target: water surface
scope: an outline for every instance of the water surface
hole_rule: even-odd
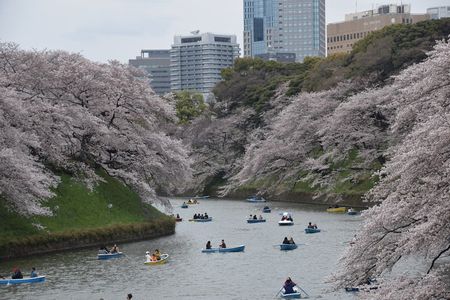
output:
[[[25,274],[34,265],[39,273],[47,275],[47,282],[39,284],[10,286],[0,286],[0,299],[125,299],[127,293],[133,293],[133,299],[273,299],[288,275],[314,299],[354,299],[353,295],[343,292],[332,292],[326,278],[335,270],[338,259],[361,223],[361,217],[326,213],[324,207],[278,202],[271,202],[254,204],[243,201],[210,199],[203,200],[197,205],[190,205],[188,209],[180,209],[181,199],[171,200],[175,213],[179,213],[184,221],[177,224],[176,234],[152,240],[119,245],[126,257],[105,261],[97,261],[95,248],[2,262],[0,266],[0,274],[8,273],[13,266],[19,266]],[[222,238],[229,247],[246,244],[245,252],[205,254],[200,251],[209,239],[216,247]],[[148,266],[143,264],[146,250],[152,251],[157,248],[171,255],[166,265]],[[283,252],[273,245],[280,244],[285,236],[292,236],[299,246],[296,250]],[[281,217],[279,213],[287,210],[292,213],[296,225],[281,227],[277,223]],[[213,222],[203,223],[187,222],[196,213],[207,213],[213,218]],[[266,223],[246,224],[246,216],[257,213],[268,219]],[[322,232],[315,234],[305,234],[304,229],[310,221],[317,224]],[[268,205],[273,209],[271,214],[261,213],[263,205]]]

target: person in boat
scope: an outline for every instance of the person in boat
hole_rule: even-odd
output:
[[[283,221],[287,219],[287,217],[283,215],[281,219],[281,221]]]
[[[287,218],[288,221],[293,221],[292,217],[289,215]]]
[[[266,206],[262,209],[264,210],[268,210],[269,208],[270,207]]]
[[[285,237],[282,243],[283,244],[289,244],[289,241],[287,237]]]
[[[156,258],[156,260],[160,260],[161,258],[161,254],[159,250],[157,248],[154,253],[153,253]]]
[[[200,219],[205,219],[204,215],[202,213],[200,216]]]
[[[186,206],[187,205],[186,202],[183,202],[182,206]]]
[[[206,249],[211,249],[212,248],[211,243],[210,241],[207,241],[206,245]]]
[[[290,237],[289,242],[288,240],[289,244],[295,244],[295,243],[292,237]]]
[[[207,219],[209,218],[209,217],[207,213],[205,212],[204,216],[206,220]]]
[[[194,214],[193,218],[194,220],[198,218],[197,214]]]
[[[23,274],[21,273],[20,269],[16,267],[16,268],[13,269],[13,273],[11,277],[13,279],[21,279],[23,278]]]
[[[218,246],[221,248],[226,248],[226,245],[223,239],[222,238],[221,244]]]
[[[176,216],[177,219],[180,219],[180,215],[178,213]]]
[[[254,215],[250,214],[249,219],[253,219],[253,216]]]
[[[99,254],[107,254],[111,252],[107,249],[107,247],[105,246],[101,246],[99,249]]]
[[[119,249],[115,243],[113,247],[112,247],[110,252],[113,254],[114,253],[118,253],[119,251]]]
[[[253,220],[257,220],[257,215],[254,215],[253,218]]]
[[[126,299],[129,300],[131,300],[133,296],[132,295],[130,292],[129,294],[128,294]]]
[[[263,218],[261,214],[259,217],[259,220],[263,220]]]
[[[316,229],[318,227],[316,225],[311,223],[311,221],[310,223],[309,221],[308,228],[312,229]]]
[[[149,251],[146,251],[146,256],[145,254],[146,260],[146,262],[148,262],[152,261],[152,258]]]
[[[32,268],[30,275],[31,278],[38,277],[38,275],[36,271],[36,269],[37,268],[33,267]]]
[[[287,294],[291,294],[296,292],[293,288],[297,285],[292,281],[290,277],[288,277],[283,286],[283,287],[285,291],[284,293]]]

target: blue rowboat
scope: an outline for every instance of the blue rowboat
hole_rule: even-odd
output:
[[[38,276],[36,277],[25,277],[21,279],[0,279],[0,284],[4,284],[8,285],[9,284],[16,284],[31,283],[44,282],[45,280],[45,276]]]
[[[301,293],[297,292],[293,293],[291,293],[287,294],[281,293],[281,297],[287,299],[297,299],[302,298]]]
[[[312,233],[317,233],[321,231],[320,229],[316,228],[305,228],[305,233],[309,234]]]
[[[243,252],[245,248],[245,245],[243,245],[239,246],[230,248],[218,248],[204,249],[200,250],[204,253],[215,253],[219,252],[223,253],[228,252]]]
[[[212,217],[210,217],[206,219],[189,219],[189,221],[194,222],[208,222],[212,221]]]
[[[266,213],[270,213],[271,211],[272,210],[268,207],[264,207],[266,208],[263,208],[263,212]]]
[[[280,245],[280,250],[286,250],[284,251],[293,250],[295,249],[299,246],[296,244],[280,244],[279,247]]]
[[[249,202],[257,203],[262,202],[266,202],[266,201],[263,197],[259,196],[252,196],[246,199]]]
[[[264,219],[247,219],[247,223],[259,223],[266,222],[266,220]]]
[[[122,257],[123,255],[123,253],[122,252],[118,252],[116,253],[99,253],[98,255],[98,259],[101,260],[105,260],[115,258]]]
[[[187,208],[190,207],[186,204],[183,204],[182,203],[181,208]]]
[[[348,215],[357,215],[358,213],[358,211],[357,211],[352,208],[350,208],[347,212]]]

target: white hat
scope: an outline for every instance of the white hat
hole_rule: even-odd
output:
[[[149,254],[149,251],[146,251],[146,254]]]

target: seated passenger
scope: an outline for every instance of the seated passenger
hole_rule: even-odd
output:
[[[194,221],[196,219],[198,219],[198,215],[196,214],[195,213],[193,217]]]
[[[287,237],[285,237],[282,243],[283,244],[289,244],[289,241]]]
[[[180,215],[178,213],[176,217],[178,219],[180,219]]]
[[[314,228],[314,227],[310,221],[307,228]]]
[[[101,254],[106,254],[110,253],[110,252],[107,248],[106,246],[102,246],[101,248],[100,246],[98,253]]]
[[[221,244],[218,246],[221,248],[226,248],[226,245],[223,239],[222,238]]]
[[[290,294],[295,293],[295,290],[293,288],[297,285],[290,279],[292,278],[288,277],[284,284],[283,289],[284,287],[285,293],[286,294]]]
[[[153,254],[156,258],[156,260],[160,260],[161,258],[161,254],[159,250],[157,248]]]
[[[289,244],[295,244],[295,243],[292,237],[290,237],[289,242]]]
[[[257,220],[257,215],[254,215],[253,218],[253,220]]]
[[[150,252],[148,251],[146,251],[146,256],[145,254],[146,260],[146,262],[151,262],[152,260],[152,256],[150,256]]]
[[[14,268],[13,271],[13,273],[11,277],[13,279],[22,279],[23,277],[23,276],[19,268]]]
[[[36,271],[35,267],[32,267],[32,272],[31,270],[30,276],[31,278],[38,277],[38,275]]]
[[[205,212],[204,216],[206,220],[207,219],[209,218],[209,217],[207,213]]]
[[[211,249],[212,248],[211,243],[209,240],[206,244],[206,249]]]
[[[259,217],[259,220],[263,220],[263,218],[261,214]]]
[[[118,253],[119,251],[119,249],[115,243],[114,245],[111,249],[111,253]]]

